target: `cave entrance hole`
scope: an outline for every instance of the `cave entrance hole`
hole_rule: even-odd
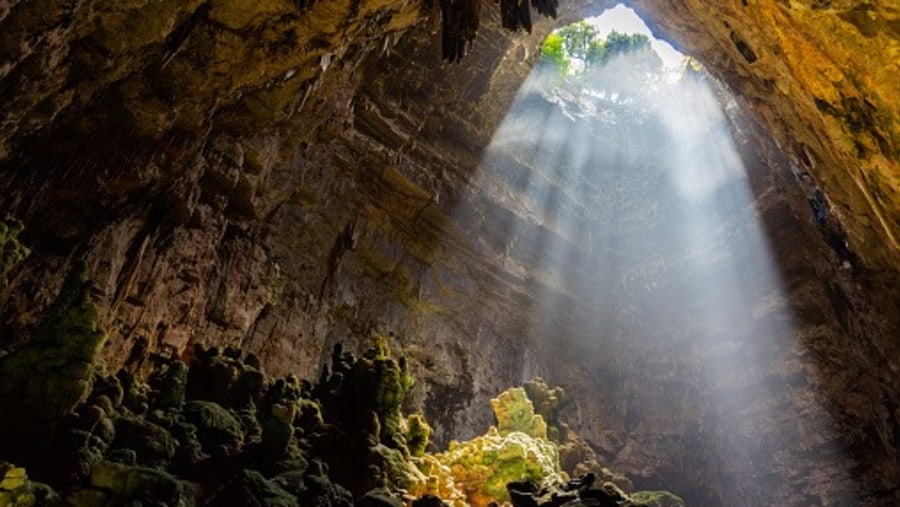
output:
[[[620,5],[599,16],[556,30],[544,41],[539,62],[524,83],[483,156],[478,175],[482,202],[494,202],[495,215],[481,219],[502,222],[503,237],[478,240],[477,248],[509,272],[525,277],[538,295],[524,314],[530,347],[522,377],[542,376],[552,384],[576,387],[575,397],[592,401],[575,402],[574,424],[613,469],[627,473],[639,489],[668,488],[684,496],[690,505],[763,505],[771,488],[791,488],[784,484],[759,483],[747,490],[747,477],[770,477],[787,464],[767,436],[772,423],[794,428],[800,419],[827,426],[831,416],[818,404],[801,418],[786,402],[788,384],[778,379],[776,357],[796,343],[793,315],[780,304],[786,294],[734,134],[740,109],[733,97],[694,60],[654,37],[634,11]],[[840,451],[823,466],[841,468]]]

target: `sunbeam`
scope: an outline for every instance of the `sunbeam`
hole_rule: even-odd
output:
[[[633,11],[622,6],[554,35],[563,46],[585,34],[607,42],[581,48],[580,60],[563,65],[546,58],[527,79],[485,153],[479,175],[484,200],[498,202],[510,217],[500,255],[505,269],[537,284],[540,299],[532,310],[532,345],[524,375],[541,374],[565,385],[566,379],[554,374],[553,361],[575,363],[573,370],[596,376],[599,390],[627,356],[677,367],[669,376],[679,385],[699,386],[699,392],[682,395],[702,408],[693,418],[677,422],[677,431],[653,421],[642,421],[640,403],[609,398],[611,407],[627,405],[630,438],[656,438],[653,432],[694,435],[705,452],[739,457],[748,465],[737,471],[713,456],[711,470],[726,484],[736,484],[732,491],[698,492],[704,486],[694,484],[693,499],[728,505],[752,505],[762,500],[739,485],[746,475],[790,466],[790,451],[772,449],[760,428],[773,422],[814,432],[830,433],[831,422],[826,409],[792,406],[786,386],[777,383],[777,351],[796,350],[794,318],[789,312],[773,310],[787,297],[749,179],[724,108],[737,109],[732,98],[668,44],[645,36],[651,33]],[[835,451],[830,462],[818,463],[838,480],[849,480]],[[648,384],[643,403],[671,403],[648,392],[659,388]],[[701,450],[687,446],[676,451],[688,455]],[[798,486],[773,482],[772,489]]]

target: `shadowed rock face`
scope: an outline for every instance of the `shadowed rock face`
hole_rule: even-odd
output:
[[[442,65],[437,20],[416,1],[216,2],[67,1],[9,2],[0,7],[0,164],[0,206],[26,223],[19,240],[33,250],[3,289],[2,347],[21,348],[76,260],[86,263],[108,337],[103,354],[111,367],[142,368],[152,353],[183,350],[192,342],[240,346],[260,357],[268,372],[314,375],[334,343],[374,332],[390,333],[410,358],[416,385],[410,403],[424,406],[440,440],[470,437],[489,422],[486,399],[535,368],[543,371],[578,399],[579,430],[618,468],[646,481],[682,482],[695,498],[715,502],[744,490],[743,502],[793,505],[840,502],[841,491],[880,505],[897,496],[897,267],[900,84],[898,11],[879,2],[733,1],[631,2],[656,30],[696,57],[735,93],[749,117],[737,125],[757,204],[789,297],[770,304],[757,329],[736,334],[731,350],[698,349],[666,332],[680,317],[668,316],[640,342],[619,336],[581,316],[591,303],[540,279],[540,259],[522,250],[504,258],[506,233],[529,222],[512,201],[483,187],[477,171],[481,155],[534,61],[540,38],[556,25],[538,21],[532,35],[502,33],[496,9],[483,8],[480,34],[462,64]],[[714,387],[747,403],[710,407],[698,376],[705,356],[720,354],[739,361],[745,341],[760,337],[781,311],[799,320],[792,338],[772,336],[765,350],[772,368],[752,379]],[[803,188],[792,177],[804,170],[823,190],[858,263],[843,272],[827,232],[816,230]],[[574,305],[550,328],[535,321],[549,293]],[[742,431],[739,422],[759,405],[785,406],[782,418]],[[562,4],[558,24],[600,12],[613,2],[570,2]],[[607,350],[560,347],[567,336],[596,336]],[[757,448],[760,459],[747,463],[735,449]],[[834,425],[822,428],[818,409],[833,412]],[[560,232],[546,228],[530,232],[555,242]],[[760,387],[776,377],[792,387],[774,390]],[[722,425],[702,424],[721,412],[731,417]],[[769,472],[791,478],[776,487]],[[647,319],[638,313],[625,324]]]

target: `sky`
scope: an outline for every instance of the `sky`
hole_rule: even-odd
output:
[[[617,6],[606,11],[600,16],[585,19],[585,21],[597,27],[600,37],[606,38],[610,32],[614,30],[620,33],[629,34],[639,33],[650,37],[652,47],[660,57],[666,69],[676,69],[681,66],[684,55],[676,50],[666,42],[656,39],[642,19],[631,9],[619,3]]]

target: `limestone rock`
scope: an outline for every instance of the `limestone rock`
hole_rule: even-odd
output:
[[[97,380],[93,356],[101,354],[112,372],[124,365],[146,371],[154,357],[189,356],[194,342],[224,347],[242,345],[269,373],[316,377],[333,344],[343,340],[356,353],[366,349],[361,336],[390,333],[411,352],[408,370],[421,380],[408,394],[432,422],[436,444],[473,436],[491,421],[484,402],[531,371],[554,373],[550,381],[565,386],[570,405],[557,408],[601,455],[639,482],[690,483],[692,501],[714,504],[729,490],[748,491],[747,504],[852,503],[855,497],[896,505],[897,420],[898,252],[898,15],[891,2],[791,0],[659,2],[632,1],[654,31],[688,52],[737,95],[732,124],[749,173],[754,206],[727,216],[728,230],[741,231],[758,211],[785,294],[741,293],[756,321],[741,331],[722,319],[710,323],[723,338],[710,348],[690,344],[698,326],[690,311],[647,315],[641,300],[714,306],[721,300],[665,292],[677,278],[703,279],[675,268],[684,257],[666,254],[647,264],[585,247],[572,251],[575,257],[601,256],[608,266],[621,264],[621,278],[597,281],[590,272],[550,277],[542,245],[561,245],[577,235],[537,218],[521,185],[544,178],[533,166],[505,159],[510,184],[481,178],[482,155],[533,63],[542,37],[555,27],[596,13],[613,2],[563,1],[557,23],[535,21],[532,34],[507,34],[493,9],[483,9],[477,38],[460,65],[443,65],[436,28],[422,2],[412,0],[215,2],[9,1],[0,6],[0,193],[3,207],[27,226],[16,238],[33,252],[16,266],[12,290],[0,289],[0,371],[5,385],[30,395],[14,398],[0,387],[3,425],[48,421],[75,408]],[[84,259],[96,284],[89,288],[111,339],[87,333],[89,353],[76,360],[55,345],[34,356],[28,348],[46,338],[39,325],[76,260]],[[598,288],[627,285],[606,315],[571,289],[570,279]],[[758,352],[762,366],[719,383],[702,381],[711,358],[739,365]],[[148,413],[151,395],[120,386],[106,394],[117,409]],[[259,376],[253,373],[239,390],[213,402],[237,411],[256,398]],[[563,337],[594,340],[590,352],[560,348]],[[777,416],[756,425],[746,423],[762,408],[777,406]],[[617,180],[624,195],[648,181]],[[788,320],[796,327],[790,337],[770,331]],[[241,384],[222,358],[224,380]],[[546,201],[565,203],[566,192],[552,192]],[[757,460],[737,458],[740,449],[751,449]],[[721,255],[747,251],[731,242]],[[723,473],[739,479],[740,486],[721,480]],[[760,481],[772,473],[790,480]]]
[[[215,403],[197,400],[188,402],[185,406],[184,412],[186,420],[196,426],[199,440],[204,451],[214,456],[224,456],[237,453],[243,445],[243,433],[240,421],[226,409]]]

